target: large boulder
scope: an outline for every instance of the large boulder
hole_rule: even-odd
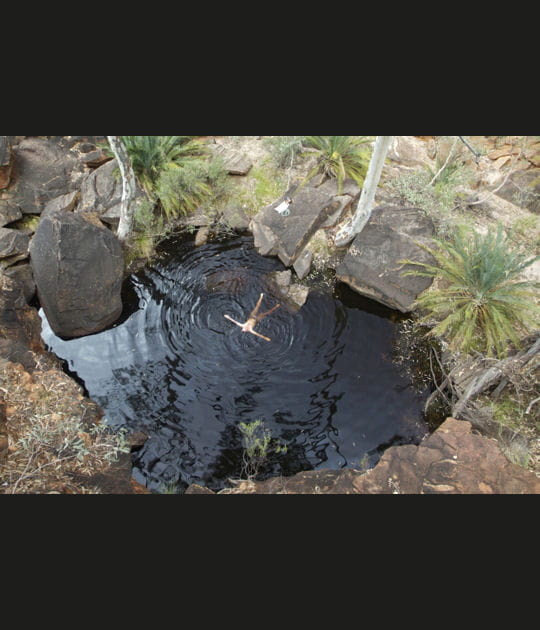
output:
[[[52,330],[60,337],[77,337],[94,333],[104,329],[118,318],[122,310],[121,293],[124,265],[122,249],[119,241],[111,231],[103,226],[95,214],[57,212],[43,217],[30,244],[30,259],[39,300]]]
[[[433,264],[434,260],[418,243],[433,246],[432,238],[435,232],[432,221],[417,208],[386,205],[374,209],[368,223],[352,242],[346,255],[336,270],[337,279],[347,284],[356,291],[391,308],[407,313],[413,309],[415,299],[432,284],[432,279],[418,276],[404,276],[403,272],[414,268],[410,265],[403,265],[400,261],[405,259]]]
[[[80,200],[75,208],[75,212],[84,212],[97,213],[102,221],[116,228],[119,222],[122,193],[122,183],[116,158],[112,159],[85,176],[80,186]],[[144,195],[141,189],[137,187],[136,198],[140,200]]]
[[[9,188],[11,196],[10,201],[19,206],[23,214],[41,214],[48,201],[71,192],[77,189],[84,172],[84,167],[72,152],[64,150],[54,141],[41,138],[31,137],[25,139],[13,147],[14,161],[14,166],[12,174],[12,182]]]

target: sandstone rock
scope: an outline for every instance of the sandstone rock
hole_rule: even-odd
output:
[[[80,191],[80,200],[74,211],[78,213],[93,212],[98,213],[103,221],[113,224],[117,224],[119,220],[122,194],[122,183],[119,175],[114,175],[118,168],[116,158],[107,162],[92,172],[86,175],[81,184]]]
[[[297,275],[299,280],[303,280],[309,273],[311,268],[311,264],[313,259],[313,254],[309,249],[305,249],[300,255],[294,263],[293,268]]]
[[[27,254],[30,239],[28,235],[19,230],[1,227],[0,230],[0,257],[4,258],[6,257],[18,255]]]
[[[0,357],[7,360],[18,363],[30,370],[36,366],[32,353],[41,353],[45,351],[44,345],[41,339],[41,322],[37,310],[28,306],[25,296],[24,287],[18,278],[9,278],[4,274],[0,274]]]
[[[399,260],[408,259],[420,262],[434,262],[430,254],[420,247],[417,242],[430,245],[435,232],[432,222],[417,208],[385,205],[374,209],[370,219],[360,234],[353,240],[345,257],[336,270],[337,279],[346,283],[359,293],[377,301],[393,309],[406,313],[412,311],[414,300],[431,285],[433,279],[417,276],[403,276],[402,272],[412,268],[413,266],[400,264]]]
[[[497,191],[497,196],[509,201],[519,207],[524,208],[536,214],[540,214],[540,169],[532,169],[524,171],[517,171],[510,176],[504,186]]]
[[[85,169],[71,152],[63,150],[55,141],[40,138],[30,137],[13,147],[14,159],[14,169],[13,176],[14,196],[12,201],[18,205],[24,214],[40,214],[48,201],[77,189]]]
[[[22,213],[19,207],[14,204],[7,201],[0,201],[0,227],[2,227],[20,219],[22,217]]]
[[[431,165],[432,161],[429,155],[428,150],[427,143],[423,140],[417,137],[401,136],[395,136],[389,149],[387,157],[391,161],[396,162],[403,166],[413,167]]]
[[[236,205],[229,205],[224,208],[220,218],[220,222],[224,223],[230,228],[238,230],[245,230],[249,227],[250,219],[245,212],[244,209]]]
[[[223,160],[225,169],[232,175],[246,175],[252,167],[252,163],[250,159],[239,152],[229,148],[227,148],[223,145],[218,143],[213,143],[208,145],[213,155],[219,157]]]
[[[86,213],[55,213],[42,218],[30,246],[30,258],[39,300],[54,334],[64,337],[76,337],[91,334],[102,330],[114,322],[122,312],[121,291],[124,264],[121,246],[117,238],[95,218]]]
[[[6,188],[10,182],[13,162],[12,159],[12,152],[10,143],[7,136],[0,136],[0,189]]]
[[[194,243],[196,247],[198,247],[204,245],[208,240],[210,230],[208,226],[204,226],[206,227],[201,227],[197,232]]]
[[[25,299],[27,303],[30,303],[35,294],[35,284],[30,264],[15,265],[8,268],[2,273],[12,279],[22,286]]]
[[[279,300],[283,302],[293,311],[299,310],[305,303],[309,294],[309,289],[303,285],[296,283],[292,283],[292,273],[290,269],[279,272],[274,272],[267,274],[266,279],[270,293]]]
[[[314,234],[335,208],[333,204],[333,197],[318,188],[304,186],[296,194],[291,190],[279,200],[260,211],[252,221],[251,226],[255,240],[255,246],[262,255],[277,255],[286,267],[292,266]],[[274,210],[288,195],[293,198],[289,216],[282,216]]]
[[[79,191],[73,191],[55,198],[46,203],[41,216],[44,216],[58,211],[65,212],[69,212],[73,211],[80,196]]]
[[[472,428],[469,422],[449,418],[419,445],[403,445],[388,448],[374,468],[364,473],[354,470],[327,470],[305,471],[290,477],[278,477],[246,486],[222,490],[217,494],[245,493],[270,494],[498,494],[540,494],[540,479],[533,473],[510,462],[503,454],[495,441],[472,433]]]

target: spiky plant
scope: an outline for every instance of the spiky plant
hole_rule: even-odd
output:
[[[351,178],[357,182],[360,187],[363,183],[369,163],[369,152],[367,148],[368,138],[363,136],[305,136],[303,144],[311,152],[316,155],[317,161],[315,166],[306,178],[309,179],[317,173],[321,173],[328,177],[338,178],[338,194],[341,194],[344,179]]]
[[[452,350],[466,353],[472,350],[479,350],[490,356],[506,356],[510,341],[519,348],[521,334],[527,334],[540,325],[540,309],[535,303],[539,296],[537,283],[519,279],[520,274],[540,257],[529,257],[521,251],[512,247],[500,223],[496,230],[483,235],[466,230],[457,231],[450,240],[434,239],[438,248],[423,247],[435,258],[435,265],[407,260],[401,262],[417,267],[403,274],[440,278],[441,288],[427,290],[416,301],[417,305],[426,309],[427,315],[421,319],[426,322],[434,318],[439,321],[430,331],[431,335],[446,338]]]
[[[148,194],[152,195],[161,173],[169,168],[181,167],[187,163],[205,154],[204,145],[194,140],[192,136],[122,136],[125,145],[131,160],[134,171],[141,185]]]
[[[208,177],[208,168],[206,163],[199,160],[186,164],[182,167],[167,167],[161,173],[155,187],[155,192],[168,220],[181,214],[185,215],[195,211],[204,201],[212,195],[212,189]]]

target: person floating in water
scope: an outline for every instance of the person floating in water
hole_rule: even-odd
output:
[[[271,339],[255,331],[254,328],[262,319],[273,312],[281,305],[277,304],[269,310],[259,314],[257,314],[262,302],[264,294],[262,292],[255,307],[250,314],[246,322],[242,323],[238,322],[228,315],[224,313],[224,317],[228,319],[237,325],[242,328],[242,332],[249,332],[268,341],[271,341]]]

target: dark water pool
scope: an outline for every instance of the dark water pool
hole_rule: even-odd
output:
[[[395,314],[340,285],[333,289],[313,288],[305,305],[297,313],[283,306],[261,322],[256,330],[273,339],[270,343],[242,331],[222,316],[226,313],[243,322],[263,291],[265,295],[262,310],[270,309],[278,300],[271,294],[265,274],[285,269],[277,259],[261,257],[254,249],[252,236],[239,236],[225,242],[213,242],[195,249],[192,239],[170,239],[158,262],[129,277],[124,286],[124,312],[120,321],[105,332],[77,339],[63,340],[53,334],[42,312],[44,342],[83,382],[90,397],[102,406],[110,423],[144,431],[150,438],[134,456],[134,477],[155,492],[174,485],[180,493],[194,481],[218,491],[241,474],[243,449],[239,423],[261,419],[273,437],[287,445],[287,452],[273,457],[261,471],[261,479],[276,474],[290,475],[305,469],[373,466],[389,445],[418,442],[429,431],[420,411],[427,394],[412,386],[404,367],[394,364],[393,353],[396,331]]]

